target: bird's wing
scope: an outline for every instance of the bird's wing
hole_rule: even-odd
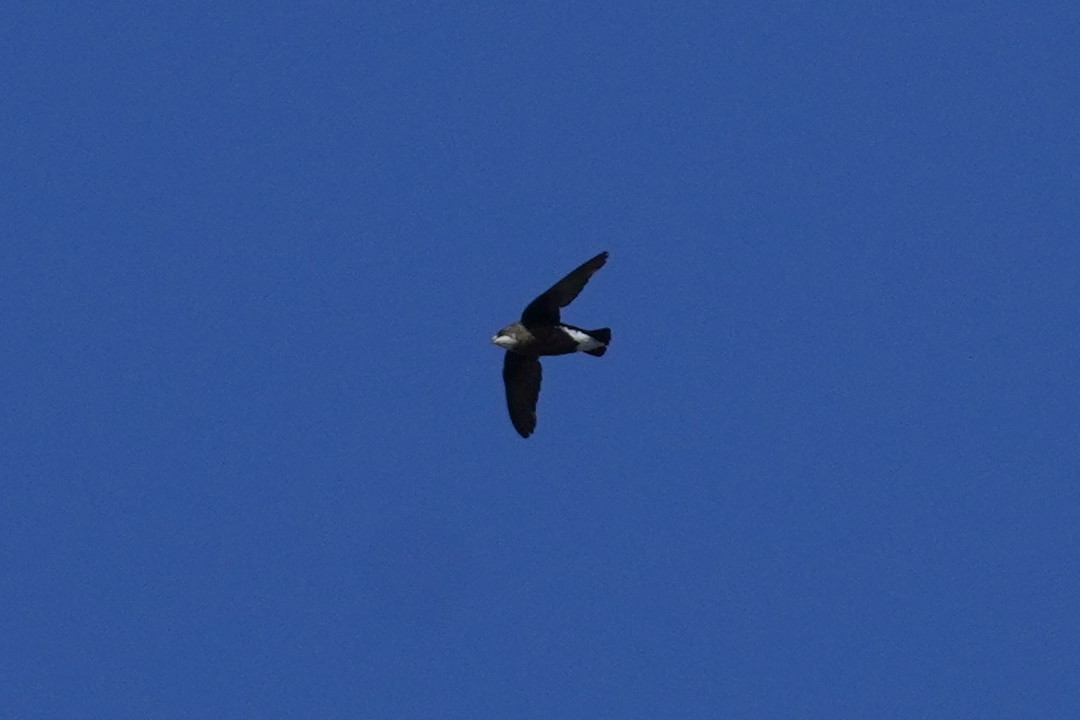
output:
[[[592,275],[604,265],[608,256],[608,252],[602,252],[578,267],[530,303],[523,312],[521,320],[525,325],[558,323],[560,319],[560,309],[570,304],[582,290]]]
[[[512,423],[519,434],[526,439],[536,427],[536,408],[541,382],[542,369],[539,361],[536,357],[520,355],[507,350],[504,357],[503,376],[506,393],[507,405]]]

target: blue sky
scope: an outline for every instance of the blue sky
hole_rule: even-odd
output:
[[[0,716],[7,718],[1073,718],[1080,714],[1078,368],[1080,98],[1075,66],[1080,12],[1073,3],[887,4],[849,3],[270,3],[33,4],[3,11],[0,297],[3,498],[0,502]],[[522,441],[507,420],[493,333],[561,275],[603,249],[612,257],[563,317],[579,326],[614,328],[610,353],[547,360],[536,435]]]

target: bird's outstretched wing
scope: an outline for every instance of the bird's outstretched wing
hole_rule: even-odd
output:
[[[503,376],[506,393],[507,405],[512,423],[517,431],[523,438],[527,438],[536,427],[536,408],[541,382],[542,369],[539,361],[536,357],[520,355],[507,350],[504,357]]]
[[[520,320],[526,325],[539,324],[557,324],[560,320],[560,309],[570,304],[582,290],[593,274],[606,263],[608,252],[602,252],[578,267],[530,303],[525,309]]]

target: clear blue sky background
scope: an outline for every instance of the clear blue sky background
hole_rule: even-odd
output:
[[[270,3],[31,3],[2,17],[0,244],[0,453],[0,718],[1073,718],[1080,717],[1078,323],[1080,201],[1080,11],[1075,3],[761,3]],[[547,360],[536,435],[522,441],[508,423],[493,332],[566,271],[605,248],[612,258],[565,315],[571,323],[615,329],[609,355]]]

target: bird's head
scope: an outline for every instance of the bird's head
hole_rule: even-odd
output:
[[[492,339],[493,343],[505,349],[510,350],[515,348],[521,343],[521,329],[519,324],[512,324],[501,329],[496,333]]]

